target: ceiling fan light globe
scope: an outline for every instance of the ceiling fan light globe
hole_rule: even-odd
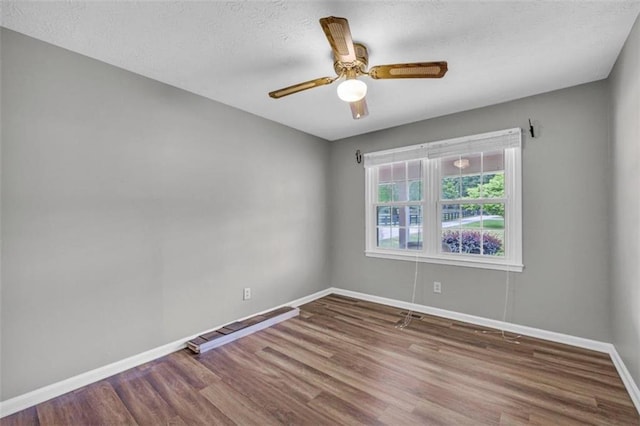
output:
[[[351,103],[352,102],[356,102],[362,100],[366,96],[367,90],[367,86],[363,81],[355,79],[347,79],[341,83],[337,88],[337,93],[339,98],[343,101]]]

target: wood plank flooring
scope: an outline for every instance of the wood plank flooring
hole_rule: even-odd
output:
[[[300,316],[200,355],[193,355],[186,349],[62,396],[2,419],[0,425],[110,425],[123,424],[224,425],[335,424],[404,425],[640,425],[640,419],[608,355],[522,336],[517,344],[504,339],[499,333],[483,333],[481,327],[426,315],[415,317],[404,331],[395,327],[403,317],[400,309],[333,295],[302,306]]]

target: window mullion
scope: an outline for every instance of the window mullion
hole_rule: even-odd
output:
[[[505,239],[507,243],[507,251],[505,254],[509,262],[516,264],[522,264],[522,225],[521,221],[522,215],[521,153],[520,149],[511,148],[505,150],[504,154],[505,168],[505,194],[508,199],[508,206],[505,217]]]
[[[378,245],[376,244],[377,238],[377,222],[375,201],[376,203],[377,201],[378,176],[375,170],[371,168],[365,168],[367,208],[365,210],[365,223],[367,228],[365,232],[367,236],[365,246],[366,250],[372,250]]]
[[[439,183],[439,160],[435,159],[424,159],[426,183],[425,184],[425,218],[424,222],[425,232],[425,254],[432,257],[438,253],[437,241],[439,241],[439,234],[440,222],[438,204],[437,202],[440,196]]]

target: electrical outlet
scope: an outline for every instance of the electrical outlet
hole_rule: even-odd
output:
[[[243,300],[247,300],[251,299],[251,288],[244,288],[243,295]]]
[[[434,281],[433,286],[433,292],[436,293],[440,294],[441,292],[441,282]]]

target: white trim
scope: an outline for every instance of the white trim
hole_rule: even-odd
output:
[[[0,418],[4,417],[80,388],[127,370],[186,348],[186,342],[211,331],[218,329],[224,324],[212,328],[141,353],[124,359],[80,374],[4,401],[0,401]],[[288,306],[297,307],[332,293],[332,289],[326,289],[280,305],[236,320],[239,321],[274,310],[281,307]]]
[[[407,302],[336,288],[332,290],[336,294],[410,310],[417,312],[429,314],[491,328],[503,330],[509,332],[530,336],[601,352],[608,352],[611,344],[564,334],[506,322],[458,312]]]
[[[637,410],[640,414],[640,390],[638,386],[634,380],[616,349],[614,345],[611,345],[612,349],[610,355],[614,365],[624,384]]]
[[[4,417],[66,393],[70,392],[113,375],[180,350],[186,348],[186,343],[191,338],[178,340],[107,365],[69,378],[43,387],[19,396],[0,402],[0,418]]]
[[[510,205],[509,212],[505,218],[506,223],[505,235],[505,239],[507,246],[507,252],[512,255],[511,262],[518,264],[523,264],[522,249],[522,154],[521,149],[515,149],[511,150],[505,150],[505,188]]]
[[[376,219],[377,212],[374,210],[373,203],[377,196],[375,190],[378,184],[378,177],[372,168],[365,168],[365,250],[370,249],[376,239],[376,235],[377,231],[376,227],[369,225],[378,219]]]
[[[309,303],[320,298],[324,297],[333,293],[333,288],[331,287],[326,289],[325,289],[312,294],[295,300],[289,303],[283,304],[276,308],[272,308],[263,312],[267,312],[271,310],[286,306],[298,307],[304,304]]]
[[[412,303],[338,288],[331,287],[312,294],[248,316],[238,320],[238,321],[285,306],[297,307],[331,294],[336,294],[424,313],[506,331],[606,353],[610,355],[613,363],[639,413],[640,413],[640,391],[618,353],[614,345],[607,343],[505,322]],[[10,399],[0,402],[0,418],[1,418],[103,379],[182,349],[186,348],[186,342],[200,335],[221,327],[222,325],[167,344],[125,359],[81,374]]]
[[[514,272],[522,272],[524,268],[523,264],[492,263],[485,259],[475,261],[471,259],[462,257],[458,258],[432,257],[420,255],[420,251],[408,252],[401,252],[366,250],[365,255],[369,257],[398,260],[414,262],[442,264],[447,265],[468,267],[484,269],[500,270]]]
[[[540,329],[486,318],[398,300],[333,287],[331,293],[400,308],[465,322],[480,326],[502,330],[508,332],[546,340],[609,354],[614,365],[636,409],[640,414],[640,391],[638,387],[613,344]]]

